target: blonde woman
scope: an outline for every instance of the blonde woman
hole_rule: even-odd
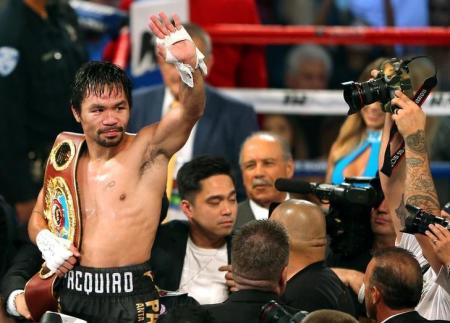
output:
[[[328,159],[328,164],[326,177],[326,181],[335,184],[339,184],[343,182],[345,177],[356,176],[363,176],[374,177],[378,169],[378,158],[381,140],[381,133],[384,123],[385,115],[379,102],[375,102],[362,108],[360,112],[348,116],[346,120],[341,127],[338,137],[332,146]],[[370,78],[370,71],[374,69],[378,69],[385,58],[379,58],[368,65],[359,78],[359,82],[366,81]]]

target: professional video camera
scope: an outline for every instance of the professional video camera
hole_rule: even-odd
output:
[[[383,111],[393,113],[393,109],[391,106],[390,100],[395,97],[394,90],[400,90],[406,94],[409,98],[413,98],[413,89],[409,74],[409,69],[408,64],[413,60],[420,57],[416,57],[411,59],[406,60],[395,58],[387,60],[382,63],[377,77],[368,81],[359,83],[352,81],[341,83],[344,87],[344,98],[349,107],[348,115],[359,111],[363,107],[379,100],[383,106]]]
[[[344,183],[337,185],[310,183],[295,179],[277,179],[274,186],[280,191],[284,191],[303,194],[312,193],[318,197],[322,203],[329,203],[330,207],[326,217],[327,233],[331,238],[330,247],[335,255],[346,257],[350,257],[370,248],[372,241],[372,233],[370,225],[370,213],[373,207],[377,207],[382,201],[384,197],[379,178],[359,177],[351,177],[345,179]]]
[[[446,228],[450,231],[450,221],[441,217],[435,216],[432,214],[428,213],[417,207],[406,203],[405,207],[409,214],[405,220],[405,226],[402,230],[402,232],[413,234],[419,233],[424,234],[430,224],[439,224]]]
[[[364,177],[347,177],[343,183],[339,185],[311,183],[296,179],[288,179],[280,178],[275,181],[275,187],[280,191],[303,194],[312,193],[318,197],[322,203],[345,203],[362,205],[366,206],[371,205],[377,205],[381,203],[383,196],[380,183],[378,178]]]
[[[260,323],[300,323],[304,319],[308,312],[304,311],[299,311],[294,314],[290,314],[286,309],[273,300],[263,306],[261,310],[260,317]]]

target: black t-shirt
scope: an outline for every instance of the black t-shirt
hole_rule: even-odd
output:
[[[306,267],[293,276],[287,283],[285,292],[282,296],[282,301],[289,306],[302,310],[310,312],[321,309],[332,309],[342,311],[355,316],[355,311],[349,288],[343,284],[334,272],[324,264],[326,263],[321,261],[312,264]]]

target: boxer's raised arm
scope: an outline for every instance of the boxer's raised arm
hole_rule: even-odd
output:
[[[158,124],[145,128],[138,133],[138,137],[150,138],[150,145],[157,148],[169,157],[181,148],[186,142],[193,127],[202,115],[204,110],[205,102],[205,93],[202,72],[206,73],[205,67],[202,60],[204,56],[196,48],[190,37],[182,26],[178,17],[174,15],[172,24],[164,13],[160,13],[159,18],[153,15],[150,19],[150,29],[158,39],[158,53],[166,62],[174,64],[179,72],[181,78],[179,104],[173,107],[162,119]],[[147,132],[152,134],[147,136]]]

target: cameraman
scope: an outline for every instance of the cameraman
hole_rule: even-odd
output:
[[[395,245],[411,251],[421,266],[423,274],[424,286],[421,299],[415,310],[428,319],[448,319],[450,315],[450,284],[449,275],[440,256],[435,251],[432,243],[436,238],[431,239],[427,236],[418,234],[414,235],[404,234],[399,231],[403,228],[407,212],[404,205],[409,204],[416,206],[431,214],[439,214],[439,204],[437,195],[431,175],[428,156],[425,144],[425,115],[421,108],[400,91],[395,91],[395,98],[391,100],[392,105],[399,107],[394,114],[386,114],[386,120],[383,134],[380,161],[381,165],[388,142],[390,130],[394,121],[405,142],[405,159],[400,162],[397,168],[394,168],[390,177],[380,172],[380,177],[384,193],[387,198],[391,214],[396,214],[393,218],[397,236]],[[391,142],[391,146],[396,146],[401,138],[399,136]]]

